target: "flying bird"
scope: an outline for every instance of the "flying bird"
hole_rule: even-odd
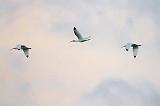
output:
[[[135,59],[138,53],[139,46],[142,46],[137,44],[131,43],[127,43],[127,44],[122,47],[125,47],[126,51],[130,51],[129,50],[132,46],[133,50],[133,55]]]
[[[24,53],[27,58],[29,57],[29,49],[32,49],[30,48],[29,48],[24,45],[18,45],[14,48],[11,49],[19,50],[23,50]]]
[[[84,37],[86,38],[82,37],[82,36],[78,30],[74,27],[73,30],[75,35],[77,36],[78,40],[73,40],[69,42],[84,42],[92,39],[89,38],[92,36]]]

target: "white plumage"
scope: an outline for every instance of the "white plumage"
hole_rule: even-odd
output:
[[[27,58],[29,57],[29,49],[32,49],[27,47],[28,46],[22,45],[18,45],[14,48],[11,49],[19,50],[23,50],[24,53]]]
[[[70,42],[84,42],[92,39],[88,39],[92,36],[90,36],[83,38],[79,31],[74,27],[73,30],[75,35],[77,36],[78,40],[73,40]]]
[[[137,44],[131,43],[127,43],[127,44],[122,47],[126,47],[125,48],[127,52],[132,46],[133,50],[133,54],[134,58],[136,58],[138,53],[139,46],[142,46]]]

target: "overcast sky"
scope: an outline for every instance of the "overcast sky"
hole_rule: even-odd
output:
[[[160,29],[160,21],[159,23],[160,15],[160,0],[0,0],[0,106],[160,106],[160,69],[159,65],[160,61]],[[123,49],[121,47],[128,42],[142,44],[136,59],[133,58],[131,49],[128,53]],[[92,36],[90,41],[82,43],[70,43],[68,42],[74,39],[78,39],[74,36],[73,27],[75,27],[85,36]],[[23,44],[32,48],[30,52],[30,57],[26,58],[23,53],[23,51],[10,51],[11,48],[16,46],[18,44]]]

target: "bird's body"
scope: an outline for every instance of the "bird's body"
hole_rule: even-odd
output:
[[[84,42],[92,39],[88,39],[90,38],[90,36],[83,38],[79,31],[74,27],[73,30],[75,35],[77,36],[78,40],[73,40],[70,42]]]
[[[12,48],[12,49],[19,50],[23,50],[24,53],[27,58],[29,57],[29,49],[32,49],[30,48],[29,48],[24,45],[17,45],[16,48]]]
[[[142,46],[137,44],[131,43],[127,43],[127,44],[122,47],[126,47],[125,48],[127,52],[132,46],[133,50],[133,55],[135,59],[138,53],[139,46]]]

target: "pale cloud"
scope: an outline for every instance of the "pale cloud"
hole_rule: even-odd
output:
[[[1,40],[0,44],[1,50],[0,54],[1,74],[0,82],[2,83],[1,90],[1,104],[5,106],[46,106],[46,105],[50,106],[54,105],[59,106],[73,105],[88,91],[92,91],[103,79],[110,78],[124,80],[139,80],[137,81],[145,80],[149,81],[159,87],[159,51],[156,49],[159,48],[156,44],[159,38],[157,34],[159,33],[157,20],[153,17],[159,17],[159,14],[156,14],[159,9],[157,6],[157,1],[148,1],[143,4],[143,2],[127,0],[106,0],[101,1],[95,0],[76,0],[28,0],[1,0],[0,4],[5,4],[0,7],[0,29],[0,34]],[[136,42],[143,45],[141,48],[137,59],[133,60],[131,51],[127,53],[119,47],[130,41]],[[84,36],[92,35],[92,40],[88,42],[79,44],[80,43],[69,43],[69,41],[76,38],[73,33],[73,26],[77,27]],[[30,52],[30,58],[26,59],[22,51],[11,51],[9,50],[17,44],[24,44],[32,48]]]
[[[156,87],[151,84],[147,81],[137,82],[119,80],[115,80],[109,79],[111,80],[106,80],[101,82],[98,86],[96,86],[94,90],[90,91],[81,97],[80,101],[79,102],[80,105],[78,106],[89,106],[87,105],[97,106],[101,105],[102,106],[118,106],[116,105],[123,106],[129,106],[127,105],[134,106],[159,106],[160,104],[159,99],[160,101],[160,92],[155,89]]]

